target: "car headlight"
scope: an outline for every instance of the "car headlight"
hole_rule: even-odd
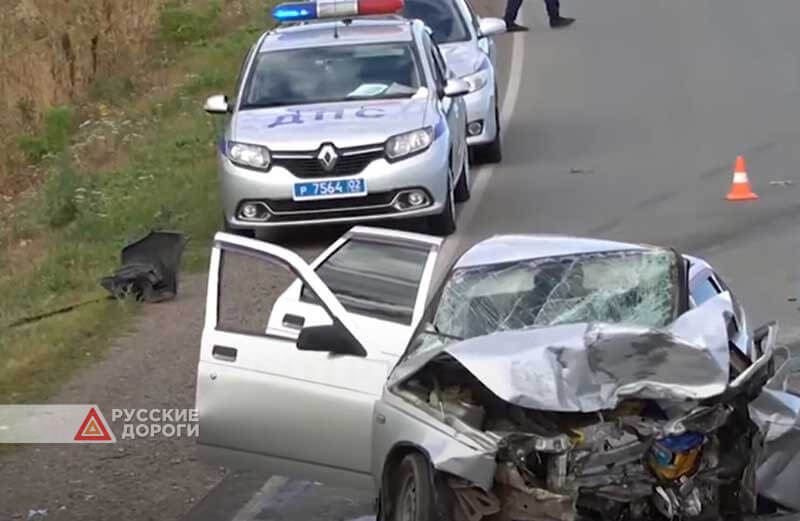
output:
[[[233,142],[228,142],[228,157],[230,161],[239,166],[261,170],[268,170],[271,163],[271,157],[268,149],[262,146]]]
[[[474,92],[480,90],[486,86],[490,79],[489,71],[488,69],[484,69],[476,72],[472,74],[460,78],[465,81],[469,84],[470,88],[470,92]]]
[[[425,128],[416,130],[392,137],[386,142],[386,154],[389,160],[398,160],[423,151],[429,147],[433,140],[433,130],[430,126]]]

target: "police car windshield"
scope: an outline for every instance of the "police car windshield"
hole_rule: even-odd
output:
[[[242,109],[329,102],[350,101],[370,99],[405,98],[413,96],[421,86],[420,77],[414,54],[409,44],[395,43],[391,44],[370,44],[307,48],[261,53],[257,56],[250,71],[242,101]]]
[[[452,0],[405,0],[404,14],[405,18],[422,20],[432,31],[432,36],[435,42],[439,44],[469,40],[469,33],[465,22],[460,12]]]

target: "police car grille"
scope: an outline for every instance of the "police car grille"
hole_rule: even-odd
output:
[[[373,161],[384,156],[383,149],[375,150],[373,146],[370,151],[349,153],[346,149],[339,151],[339,156],[333,170],[329,171],[324,169],[315,154],[304,157],[282,157],[277,153],[273,154],[273,164],[287,169],[295,176],[303,178],[333,177],[354,175],[360,173]]]

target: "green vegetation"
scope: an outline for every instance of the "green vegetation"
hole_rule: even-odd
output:
[[[56,107],[49,110],[45,115],[42,133],[38,135],[27,134],[19,138],[19,145],[30,161],[37,162],[48,156],[60,154],[67,146],[75,127],[75,118],[73,109],[69,107]],[[24,110],[24,104],[20,104],[20,110]]]
[[[160,35],[163,40],[177,44],[187,44],[203,41],[214,35],[221,27],[222,0],[211,1],[200,9],[187,9],[185,1],[177,0],[171,0],[162,7],[160,22]]]
[[[75,110],[63,106],[48,113],[41,136],[28,136],[21,144],[33,162],[51,156],[48,176],[33,198],[16,207],[13,215],[0,224],[0,368],[0,403],[16,403],[43,399],[78,368],[101,357],[120,326],[127,324],[136,304],[106,300],[12,330],[3,327],[25,317],[104,296],[97,280],[118,267],[120,247],[156,228],[184,231],[192,239],[184,256],[184,271],[205,269],[210,240],[220,223],[215,166],[215,150],[221,122],[201,112],[202,101],[207,94],[231,90],[244,52],[264,27],[229,21],[223,32],[220,3],[211,1],[200,6],[171,1],[162,12],[161,37],[170,57],[169,71],[177,78],[162,95],[135,97],[135,88],[122,80],[110,80],[96,87],[90,100],[132,99],[103,119],[105,125],[76,125]],[[106,160],[97,169],[80,160],[80,155],[94,155]],[[260,2],[253,2],[261,13],[266,7]],[[99,112],[109,111],[104,100]]]

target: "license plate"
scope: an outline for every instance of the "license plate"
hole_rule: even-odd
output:
[[[294,184],[293,189],[293,200],[299,200],[327,199],[366,196],[367,190],[366,181],[360,177],[355,179],[337,180],[330,180],[299,183]]]

